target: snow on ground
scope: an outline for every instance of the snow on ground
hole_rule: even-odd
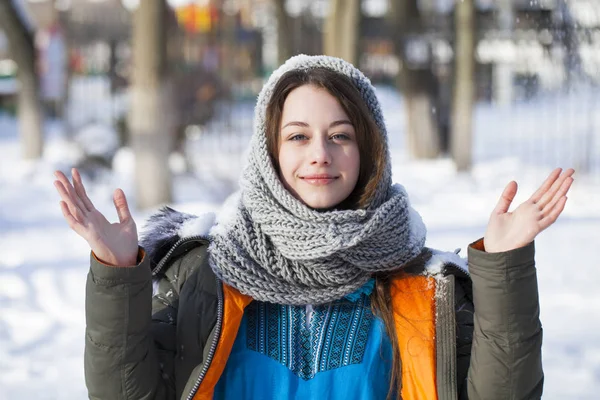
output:
[[[0,312],[0,399],[87,399],[83,376],[84,294],[89,252],[86,243],[68,228],[62,217],[52,182],[54,169],[68,170],[81,156],[81,150],[66,140],[58,123],[48,123],[47,145],[43,162],[31,163],[21,162],[15,120],[0,115]],[[544,339],[545,399],[597,399],[600,387],[600,292],[596,291],[598,255],[594,248],[600,241],[600,183],[596,177],[577,175],[564,214],[550,230],[541,234],[536,244]],[[483,234],[489,214],[506,184],[514,179],[521,184],[516,203],[526,199],[551,170],[550,164],[562,160],[529,159],[526,164],[507,150],[499,158],[498,147],[510,150],[510,144],[522,139],[498,120],[499,116],[486,108],[478,108],[475,157],[477,161],[472,174],[457,174],[448,159],[417,163],[406,159],[402,134],[403,114],[397,111],[402,103],[395,93],[381,89],[380,94],[390,130],[395,181],[405,185],[415,206],[428,226],[428,246],[446,250],[463,249]],[[175,180],[175,208],[194,213],[218,210],[223,198],[233,189],[241,161],[240,151],[248,137],[233,136],[211,142],[211,134],[190,143],[201,178],[183,174]],[[116,155],[114,173],[101,175],[92,183],[88,177],[89,194],[98,208],[111,218],[116,219],[111,200],[111,192],[117,186],[132,194],[132,155],[125,148]],[[544,126],[559,132],[541,113],[529,128]],[[149,213],[132,210],[139,226]],[[537,115],[533,106],[518,108],[521,114]],[[592,150],[593,162],[600,163],[599,146]],[[248,107],[240,115],[248,116]]]

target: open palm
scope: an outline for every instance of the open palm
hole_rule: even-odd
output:
[[[113,197],[114,204],[120,221],[116,223],[110,223],[101,212],[96,209],[87,195],[79,173],[74,167],[72,171],[73,185],[63,173],[59,171],[55,172],[56,180],[54,184],[62,199],[60,203],[63,215],[70,227],[78,234],[86,240],[94,253],[100,260],[108,264],[118,266],[131,266],[136,265],[138,249],[138,240],[136,224],[130,213],[125,195],[121,189],[115,190]]]
[[[512,250],[526,245],[535,239],[538,234],[554,223],[563,210],[567,200],[567,193],[573,182],[574,169],[569,169],[563,172],[561,168],[556,168],[548,177],[537,191],[526,201],[517,207],[514,211],[510,212],[508,210],[517,192],[517,183],[513,181],[508,184],[504,190],[500,199],[489,220],[484,239],[484,244],[486,252],[500,252]]]

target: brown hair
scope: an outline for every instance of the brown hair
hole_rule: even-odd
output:
[[[417,257],[401,266],[397,271],[379,273],[374,275],[375,281],[375,287],[370,297],[372,310],[377,315],[383,320],[393,350],[392,367],[390,378],[390,386],[387,397],[388,400],[396,393],[396,399],[402,399],[401,393],[402,385],[402,363],[397,334],[394,314],[400,314],[398,310],[394,310],[392,305],[391,290],[392,282],[396,279],[403,276],[416,275],[422,274],[424,270],[426,262],[431,258],[431,253],[428,249],[424,249]]]
[[[276,84],[266,110],[266,130],[267,146],[274,168],[278,170],[279,163],[278,159],[281,121],[285,100],[291,91],[303,85],[312,85],[326,90],[337,99],[355,128],[360,157],[360,167],[358,180],[354,190],[338,207],[349,209],[367,208],[374,195],[377,185],[381,180],[385,170],[385,145],[379,129],[372,117],[371,113],[361,94],[348,77],[325,68],[314,68],[309,70],[295,70],[285,73]],[[428,254],[425,252],[405,265],[398,272],[375,274],[375,288],[371,295],[371,305],[373,312],[383,320],[392,346],[392,370],[390,378],[390,386],[387,398],[390,399],[395,392],[397,399],[401,399],[402,365],[391,298],[391,281],[400,274],[421,272]]]
[[[359,92],[348,77],[325,68],[315,68],[308,70],[296,70],[290,71],[283,75],[275,86],[266,111],[266,127],[267,147],[274,167],[278,170],[278,159],[281,121],[284,103],[290,92],[303,85],[311,85],[328,91],[332,96],[336,97],[354,127],[356,134],[360,160],[360,166],[358,180],[353,192],[337,207],[349,209],[365,208],[373,196],[377,185],[383,175],[385,166],[385,149],[383,140],[367,106]]]

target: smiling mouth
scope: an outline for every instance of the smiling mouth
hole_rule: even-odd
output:
[[[313,185],[320,186],[329,184],[333,182],[339,178],[337,177],[326,175],[315,175],[313,176],[307,176],[301,177],[302,180],[307,183]]]

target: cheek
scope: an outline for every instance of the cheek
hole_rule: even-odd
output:
[[[348,154],[347,163],[347,169],[351,171],[354,178],[357,179],[360,171],[360,155],[359,151],[357,147],[356,147],[352,149],[352,151]]]
[[[295,167],[295,162],[294,153],[290,151],[285,146],[281,146],[279,150],[279,173],[282,178],[292,177],[294,173]]]

